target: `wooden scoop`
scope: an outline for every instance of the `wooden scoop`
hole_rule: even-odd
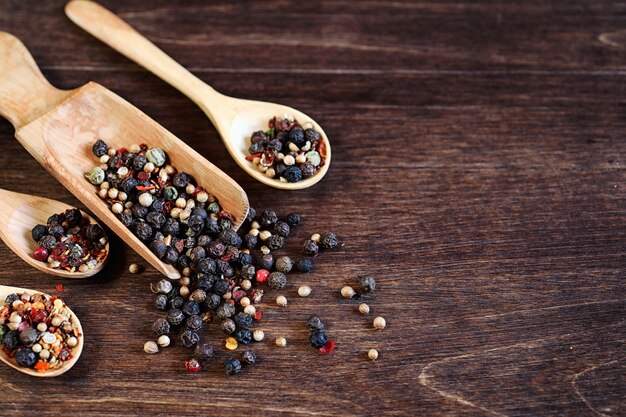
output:
[[[77,327],[81,337],[78,337],[78,344],[72,350],[72,358],[68,361],[64,362],[58,369],[54,369],[43,372],[39,372],[33,369],[21,367],[17,364],[14,358],[9,358],[4,349],[0,349],[0,360],[15,369],[30,376],[41,377],[56,377],[66,372],[73,367],[78,360],[82,352],[84,344],[84,333],[80,322],[78,318],[68,306],[68,309]],[[7,286],[0,285],[0,303],[4,303],[4,301],[8,295],[16,293],[21,294],[25,293],[32,294],[38,293],[46,295],[48,294],[33,290]]]
[[[245,219],[249,206],[246,194],[236,182],[156,122],[119,96],[98,84],[91,82],[75,90],[67,91],[57,89],[50,85],[41,73],[24,45],[14,35],[0,31],[0,113],[14,125],[17,139],[28,151],[41,164],[116,234],[160,272],[173,279],[181,278],[175,267],[162,262],[135,236],[116,217],[105,202],[97,196],[97,189],[84,178],[85,172],[98,163],[90,150],[96,139],[101,139],[114,148],[127,147],[134,143],[144,143],[152,147],[159,147],[166,152],[173,166],[192,175],[198,183],[217,198],[223,208],[237,219],[233,226],[236,230]]]
[[[141,65],[183,93],[198,105],[214,124],[230,154],[240,167],[257,180],[267,185],[280,189],[295,190],[309,187],[321,180],[326,173],[331,161],[331,147],[327,136],[319,125],[307,115],[293,108],[280,104],[234,98],[219,93],[187,70],[117,16],[95,2],[86,0],[72,0],[66,6],[66,13],[70,19],[83,29],[122,54]],[[317,173],[309,178],[293,183],[284,182],[267,177],[264,173],[257,170],[246,158],[250,144],[250,136],[254,131],[267,130],[267,123],[273,116],[282,117],[286,114],[292,114],[301,125],[310,122],[321,135],[325,149],[324,164]]]
[[[61,213],[74,207],[59,201],[0,189],[0,200],[4,202],[0,207],[0,237],[10,249],[30,265],[44,272],[51,274],[68,278],[84,278],[92,276],[102,269],[109,255],[109,243],[106,244],[106,257],[99,262],[94,268],[85,272],[76,271],[72,272],[62,269],[54,269],[46,262],[40,261],[34,258],[33,253],[38,244],[32,239],[31,231],[36,224],[46,224],[47,220],[52,214]],[[86,213],[81,211],[83,217],[94,223],[98,223]]]

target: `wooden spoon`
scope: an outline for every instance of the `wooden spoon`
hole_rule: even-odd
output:
[[[80,321],[73,311],[67,307],[73,320],[76,325],[81,337],[78,337],[78,344],[72,350],[72,358],[61,365],[58,369],[54,369],[43,372],[39,372],[33,369],[21,367],[17,364],[14,358],[9,358],[4,349],[0,349],[0,360],[15,369],[30,376],[41,377],[56,377],[66,372],[73,367],[78,360],[82,352],[84,344],[84,333]],[[20,294],[25,293],[31,294],[39,293],[48,296],[47,294],[33,290],[0,285],[0,302],[4,302],[4,301],[8,295],[16,293]]]
[[[72,272],[62,269],[51,268],[47,262],[39,261],[32,256],[37,244],[32,238],[31,231],[36,224],[46,224],[48,218],[55,213],[61,213],[74,207],[55,200],[0,189],[0,200],[4,202],[0,207],[0,237],[10,249],[30,265],[44,272],[67,278],[84,278],[92,276],[102,269],[109,255],[109,243],[106,244],[106,257],[92,269],[85,272],[76,271]],[[82,215],[92,223],[98,223],[86,213],[81,211]]]
[[[309,187],[320,181],[327,171],[331,161],[331,148],[327,136],[319,125],[312,119],[303,113],[290,107],[278,104],[233,98],[219,93],[187,70],[117,16],[97,3],[86,0],[72,0],[65,7],[66,15],[79,26],[100,40],[130,59],[141,65],[183,93],[200,107],[214,124],[233,159],[250,175],[262,183],[279,189],[295,190]],[[252,132],[267,129],[267,122],[274,116],[281,116],[291,113],[302,125],[309,121],[316,130],[320,132],[326,148],[325,164],[316,174],[309,178],[295,183],[287,183],[272,179],[256,169],[251,162],[245,159],[248,154],[247,150],[250,145],[249,139]]]
[[[110,210],[109,206],[97,196],[97,189],[84,178],[85,172],[98,163],[90,150],[96,139],[102,139],[114,148],[127,147],[134,143],[145,143],[150,146],[162,148],[167,154],[173,166],[192,175],[198,183],[217,198],[223,208],[235,217],[234,229],[238,229],[246,217],[249,206],[246,194],[236,182],[168,131],[131,104],[109,90],[93,82],[71,91],[59,90],[50,85],[41,73],[25,47],[17,38],[7,32],[0,32],[0,114],[7,118],[16,128],[16,138],[28,151],[41,164],[116,234],[160,272],[173,279],[180,278],[180,274],[175,267],[162,262],[129,229],[124,226]]]
[[[30,265],[46,273],[66,278],[87,278],[101,271],[109,256],[109,243],[106,244],[106,256],[96,267],[85,272],[76,271],[72,272],[62,269],[51,268],[47,262],[41,262],[34,258],[33,252],[37,246],[31,235],[31,231],[37,224],[45,224],[49,217],[55,213],[61,213],[74,207],[62,202],[28,194],[22,194],[0,189],[0,200],[6,202],[0,206],[0,237],[9,248]],[[81,210],[82,215],[92,223],[98,223],[86,213]]]

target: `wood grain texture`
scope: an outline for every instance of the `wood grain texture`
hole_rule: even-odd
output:
[[[151,307],[149,284],[160,277],[154,270],[131,276],[126,267],[141,258],[114,238],[110,263],[100,275],[80,282],[64,280],[66,300],[80,318],[88,340],[79,363],[63,377],[42,382],[0,366],[0,387],[6,393],[2,415],[23,415],[23,406],[35,407],[39,415],[291,415],[616,416],[625,414],[626,236],[625,50],[619,39],[626,26],[626,5],[607,1],[458,1],[262,2],[198,1],[102,1],[110,8],[210,85],[229,95],[284,103],[302,110],[323,125],[333,144],[333,163],[325,179],[309,190],[287,192],[266,188],[238,169],[201,110],[178,92],[78,29],[64,15],[62,1],[5,0],[0,5],[0,29],[21,37],[52,84],[70,90],[93,79],[126,98],[237,180],[247,191],[253,206],[301,212],[306,218],[284,252],[293,254],[310,233],[331,228],[346,240],[344,249],[318,256],[316,272],[305,277],[293,273],[286,293],[292,304],[284,310],[268,307],[262,324],[268,340],[283,334],[291,343],[281,351],[270,343],[255,347],[262,363],[234,378],[226,378],[220,366],[228,356],[221,348],[210,372],[192,376],[181,368],[185,353],[179,345],[151,358],[142,353],[142,344],[152,335],[148,324],[159,316]],[[44,195],[83,207],[19,145],[8,122],[0,120],[0,187]],[[375,333],[353,303],[338,299],[338,288],[370,270],[378,277],[380,289],[369,301],[374,314],[386,316],[388,327]],[[58,279],[40,274],[2,245],[0,252],[0,283],[53,292]],[[303,321],[312,313],[321,313],[339,347],[332,356],[320,356],[308,346]],[[298,299],[295,291],[302,282],[314,287],[310,299]],[[374,364],[363,359],[371,346],[381,355]],[[222,336],[213,328],[207,336],[219,346]]]

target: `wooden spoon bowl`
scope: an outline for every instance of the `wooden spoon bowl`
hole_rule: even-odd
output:
[[[36,224],[46,224],[47,220],[52,214],[61,213],[74,207],[55,200],[0,189],[0,199],[4,202],[0,207],[0,237],[8,247],[27,263],[43,272],[67,278],[87,278],[99,272],[104,266],[109,256],[110,249],[108,239],[105,247],[107,254],[94,268],[85,272],[76,271],[72,272],[62,269],[53,268],[47,263],[35,259],[33,253],[38,244],[32,239],[31,231]],[[97,222],[86,213],[81,211],[83,217],[93,224]]]
[[[223,209],[232,214],[236,220],[233,226],[237,230],[247,216],[249,205],[246,194],[236,182],[168,131],[128,102],[100,85],[91,83],[72,91],[57,90],[47,82],[24,46],[18,39],[8,33],[0,32],[0,73],[0,111],[16,128],[16,138],[41,164],[115,233],[160,272],[173,279],[180,278],[180,274],[174,266],[164,263],[120,221],[111,211],[108,204],[98,197],[96,188],[84,178],[85,172],[99,163],[90,150],[97,139],[102,139],[111,146],[117,148],[144,143],[151,147],[160,147],[167,153],[173,166],[190,174],[197,183],[218,199]]]
[[[18,371],[31,376],[38,377],[56,377],[66,372],[74,366],[78,360],[82,352],[84,344],[84,335],[82,326],[78,318],[71,309],[67,307],[73,321],[76,325],[81,337],[78,337],[78,344],[72,350],[72,358],[62,364],[59,368],[50,370],[43,372],[39,372],[30,368],[25,368],[18,365],[14,358],[10,358],[4,350],[5,349],[0,349],[0,360]],[[7,296],[14,293],[20,294],[25,293],[31,294],[40,293],[49,296],[46,294],[38,291],[15,287],[0,285],[0,302],[3,303]]]
[[[234,98],[221,94],[192,74],[117,16],[97,3],[87,0],[72,0],[66,6],[66,13],[73,22],[106,44],[144,67],[179,90],[197,104],[214,124],[230,154],[240,167],[257,180],[265,184],[279,189],[294,190],[310,187],[320,181],[326,173],[331,161],[331,147],[327,135],[315,121],[305,114],[288,106],[272,103]],[[278,179],[272,179],[256,169],[251,162],[245,159],[250,145],[250,136],[254,131],[267,130],[268,121],[273,117],[282,117],[286,114],[291,114],[302,126],[310,122],[320,134],[326,151],[323,165],[313,176],[294,183],[283,182]]]

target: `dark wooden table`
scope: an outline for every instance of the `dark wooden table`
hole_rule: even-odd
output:
[[[55,294],[55,284],[64,283],[64,296],[82,318],[87,340],[82,358],[70,372],[54,380],[32,379],[0,365],[0,415],[159,415],[458,415],[555,416],[625,415],[626,253],[626,5],[608,1],[393,1],[260,2],[204,1],[103,1],[205,81],[229,95],[287,103],[317,118],[332,139],[334,160],[326,179],[312,189],[295,192],[275,191],[255,182],[234,164],[204,113],[181,94],[74,26],[63,14],[63,1],[5,0],[0,3],[0,30],[12,32],[24,41],[51,82],[68,90],[93,79],[125,97],[227,172],[246,189],[254,207],[301,212],[306,221],[290,241],[289,254],[312,232],[334,229],[345,241],[344,249],[319,256],[313,275],[291,275],[288,309],[267,308],[263,324],[268,342],[255,347],[262,363],[236,377],[226,377],[220,366],[228,356],[221,348],[209,373],[189,374],[182,368],[186,353],[180,345],[155,356],[144,355],[141,345],[151,337],[150,323],[160,315],[151,306],[149,284],[161,278],[153,269],[136,276],[126,272],[130,263],[144,261],[117,240],[109,268],[92,280],[74,281],[45,276],[25,264],[4,245],[0,246],[0,283],[41,289]],[[13,126],[1,120],[0,187],[43,195],[83,206],[28,155],[13,138]],[[368,301],[375,315],[385,315],[389,324],[382,333],[371,330],[371,319],[358,315],[355,303],[339,299],[338,289],[364,272],[377,275],[380,289]],[[309,347],[303,321],[314,312],[323,315],[338,346],[333,356],[322,356]],[[305,282],[314,288],[311,298],[298,299],[295,289]],[[282,333],[290,342],[286,349],[276,348],[271,341]],[[373,346],[381,353],[376,363],[367,360],[365,354]],[[215,328],[207,336],[221,347],[223,337]]]

